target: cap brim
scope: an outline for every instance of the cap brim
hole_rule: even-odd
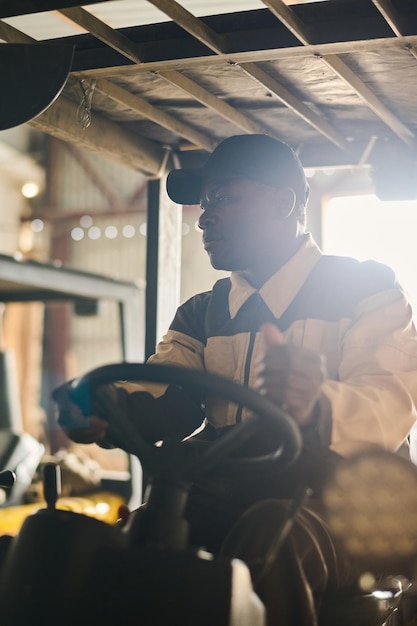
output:
[[[177,169],[173,170],[168,174],[166,182],[166,188],[168,196],[176,203],[186,205],[192,205],[199,204],[201,198],[201,194],[203,179],[203,169],[191,168],[189,169]]]

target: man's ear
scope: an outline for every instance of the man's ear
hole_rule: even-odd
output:
[[[288,187],[283,188],[276,189],[276,206],[279,212],[279,216],[282,218],[288,218],[291,214],[295,206],[296,200],[296,195],[293,189]]]

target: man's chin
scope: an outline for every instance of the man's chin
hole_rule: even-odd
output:
[[[242,250],[233,250],[231,246],[221,245],[217,245],[213,242],[209,243],[211,244],[205,245],[205,249],[209,257],[212,267],[217,270],[226,271],[240,271],[246,269],[247,263],[244,263],[242,259]]]
[[[210,262],[212,266],[215,270],[226,271],[237,271],[242,268],[237,266],[237,264],[232,262],[231,260],[224,257],[221,257],[217,255],[210,255],[209,253]]]

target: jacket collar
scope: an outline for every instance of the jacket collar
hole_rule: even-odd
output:
[[[243,305],[254,293],[258,292],[275,317],[279,319],[291,302],[322,255],[322,252],[309,233],[305,235],[303,243],[296,253],[258,290],[251,286],[239,272],[232,272],[230,277],[231,283],[231,289],[229,295],[229,311],[232,319],[236,316]]]

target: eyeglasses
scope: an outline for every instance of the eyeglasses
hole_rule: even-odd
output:
[[[236,203],[240,202],[242,199],[242,195],[232,194],[220,194],[210,198],[206,197],[200,200],[200,207],[204,212],[210,208],[221,208],[229,204]]]

